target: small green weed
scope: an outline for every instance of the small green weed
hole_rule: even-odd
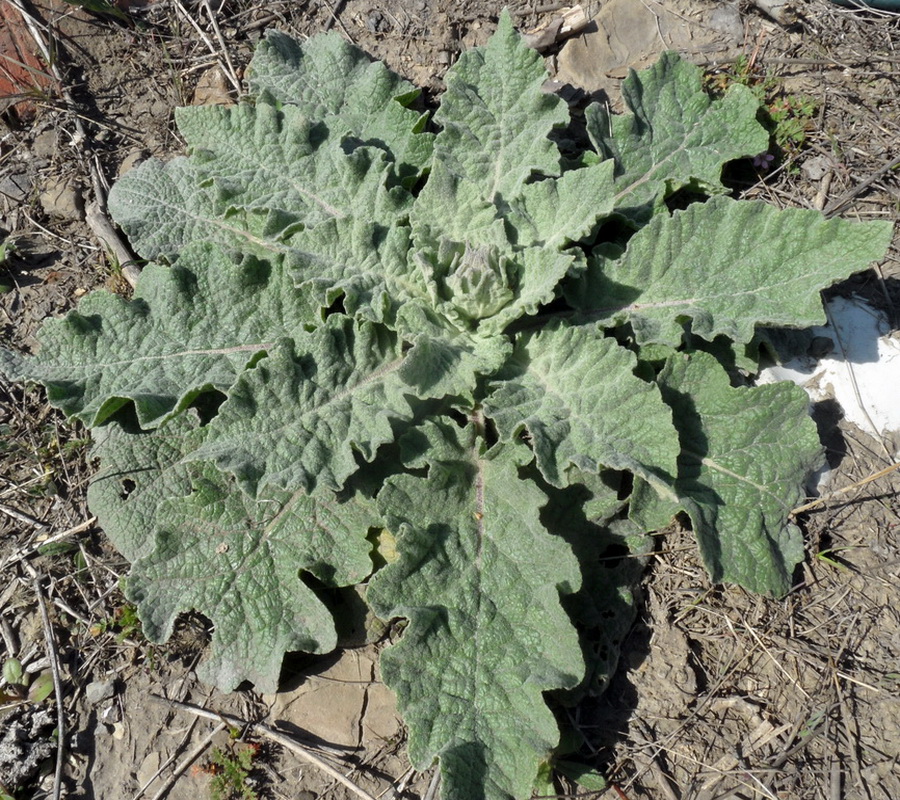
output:
[[[94,636],[98,636],[104,633],[111,633],[115,635],[116,642],[120,644],[129,639],[133,639],[142,635],[141,623],[135,606],[130,603],[125,603],[115,609],[111,617],[93,624],[90,628],[90,633]]]
[[[807,96],[782,94],[766,104],[766,110],[774,126],[773,134],[776,144],[783,150],[790,153],[800,150],[805,143],[807,132],[818,108],[814,99]]]
[[[9,254],[14,252],[15,248],[12,242],[8,239],[4,238],[0,238],[0,266],[4,265]],[[12,288],[12,283],[5,277],[0,277],[0,294],[10,291]]]
[[[750,89],[761,105],[762,123],[769,129],[775,145],[782,151],[790,155],[796,154],[805,145],[806,135],[818,108],[815,100],[811,97],[791,94],[785,91],[782,82],[768,70],[763,71],[754,59],[742,54],[729,68],[707,77],[707,87],[715,94],[723,94],[732,84],[740,84]]]
[[[82,8],[92,13],[103,16],[114,17],[125,23],[131,22],[132,18],[125,12],[106,0],[63,0],[69,5]]]
[[[851,568],[843,558],[839,554],[845,551],[857,549],[853,547],[848,546],[844,547],[829,548],[816,553],[816,559],[837,569],[847,572],[852,572]]]
[[[212,800],[257,800],[259,796],[248,780],[253,768],[253,763],[258,753],[259,745],[233,742],[225,748],[213,748],[209,762],[202,770],[211,775],[210,792]]]

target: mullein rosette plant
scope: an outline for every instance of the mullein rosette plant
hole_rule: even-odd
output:
[[[504,14],[488,46],[464,52],[450,71],[433,124],[411,107],[418,91],[333,33],[302,43],[272,31],[259,44],[250,71],[251,98],[236,107],[181,108],[175,116],[189,153],[164,163],[150,160],[121,179],[110,194],[110,210],[146,264],[131,300],[102,291],[89,295],[66,318],[46,323],[35,358],[4,352],[0,367],[9,377],[45,384],[51,402],[92,429],[98,467],[88,499],[110,539],[132,564],[125,588],[151,641],[165,640],[180,613],[196,609],[215,625],[202,676],[227,692],[245,681],[275,691],[285,651],[330,652],[338,642],[326,592],[363,583],[374,614],[405,622],[380,664],[408,726],[410,758],[419,769],[439,761],[445,799],[528,797],[539,768],[559,745],[559,730],[544,695],[569,700],[603,688],[634,610],[632,590],[641,570],[647,535],[680,514],[689,521],[711,578],[772,595],[786,593],[804,545],[789,515],[822,453],[803,391],[794,386],[741,384],[735,366],[753,372],[757,328],[821,324],[820,290],[884,255],[891,225],[826,220],[816,212],[733,200],[721,180],[723,164],[767,150],[751,90],[736,84],[714,101],[702,89],[700,70],[670,53],[623,83],[627,114],[613,117],[597,103],[584,110],[585,145],[572,136],[567,104],[542,89],[546,71]]]

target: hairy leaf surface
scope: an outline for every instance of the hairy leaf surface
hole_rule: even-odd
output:
[[[295,348],[286,344],[275,349],[253,369],[245,372],[232,388],[227,400],[209,426],[211,434],[192,457],[212,460],[224,471],[235,476],[243,489],[252,494],[269,485],[284,488],[301,487],[310,492],[320,485],[337,491],[358,467],[356,455],[370,462],[379,446],[394,441],[393,423],[413,418],[408,398],[419,367],[414,349],[409,355],[403,353],[402,343],[390,332],[367,323],[356,324],[348,318],[334,316],[322,327],[297,342]]]
[[[267,231],[276,236],[294,226],[312,226],[326,219],[349,218],[364,212],[368,219],[389,224],[408,211],[409,195],[405,190],[387,186],[391,155],[378,148],[350,148],[326,126],[307,117],[292,105],[277,106],[261,102],[254,105],[189,107],[178,110],[176,122],[194,156],[193,164],[200,182],[216,186],[220,208],[230,217],[255,212],[267,220]]]
[[[541,91],[547,74],[540,55],[527,46],[515,30],[508,14],[504,14],[494,35],[486,47],[466,50],[445,78],[447,88],[434,119],[443,129],[435,140],[436,156],[455,174],[478,186],[480,197],[497,207],[515,198],[533,175],[556,175],[560,174],[559,154],[548,134],[568,123],[568,110],[560,97]]]
[[[548,689],[574,686],[583,672],[577,637],[560,603],[559,591],[575,591],[580,583],[577,564],[566,544],[544,530],[536,511],[547,500],[537,487],[517,477],[522,449],[506,444],[487,452],[472,425],[460,433],[451,424],[429,425],[420,435],[428,440],[416,445],[427,453],[419,460],[428,466],[428,477],[402,476],[391,480],[379,496],[379,505],[398,542],[400,557],[371,580],[367,599],[382,618],[403,617],[409,621],[399,643],[387,650],[382,659],[383,678],[396,693],[410,728],[409,752],[414,764],[423,770],[436,758],[440,758],[444,797],[496,799],[528,796],[539,765],[559,739],[558,729],[540,694]]]
[[[569,297],[593,318],[607,324],[629,321],[639,343],[681,344],[685,323],[689,322],[692,333],[710,341],[721,334],[738,343],[750,342],[756,325],[801,327],[824,324],[825,318],[819,293],[839,276],[863,267],[883,254],[891,238],[892,224],[875,222],[862,227],[843,220],[827,220],[815,210],[777,209],[764,203],[715,198],[672,214],[659,216],[633,236],[624,255],[616,260],[600,257],[590,265],[587,280]]]
[[[722,99],[714,100],[702,89],[702,74],[699,68],[683,60],[675,52],[666,52],[653,67],[641,72],[630,71],[622,86],[623,99],[631,114],[611,116],[604,104],[594,103],[585,110],[587,132],[598,152],[616,164],[615,205],[622,216],[645,222],[668,195],[686,186],[712,193],[725,192],[721,179],[722,167],[726,162],[764,152],[769,147],[769,134],[756,118],[759,103],[747,87],[735,84]]]
[[[498,384],[486,400],[485,411],[496,423],[504,439],[509,440],[525,432],[535,452],[537,464],[546,481],[559,488],[568,484],[567,470],[571,467],[594,473],[602,467],[630,470],[643,476],[675,475],[678,447],[671,437],[672,423],[671,411],[663,402],[655,386],[633,376],[638,360],[595,327],[558,325],[521,339],[516,355],[522,373]]]
[[[251,90],[257,93],[269,93],[282,103],[295,105],[305,117],[321,121],[340,137],[349,136],[366,144],[381,146],[394,156],[402,178],[416,178],[430,161],[433,135],[422,131],[426,117],[408,107],[419,94],[419,90],[389,70],[381,62],[375,62],[336,33],[315,37],[303,43],[277,31],[268,31],[255,52],[249,81]]]
[[[585,269],[581,251],[567,246],[588,235],[597,222],[611,212],[611,164],[609,168],[585,169],[525,185],[515,201],[500,208],[482,198],[478,184],[454,175],[443,162],[437,162],[425,191],[418,198],[411,215],[413,234],[411,257],[436,311],[446,317],[454,328],[496,334],[523,316],[535,314],[540,307],[553,301],[564,278]]]
[[[392,165],[388,154],[376,147],[359,147],[348,152],[341,141],[291,106],[277,107],[263,102],[253,106],[190,108],[179,112],[179,124],[196,151],[192,159],[178,158],[164,165],[152,159],[125,175],[110,192],[109,208],[126,233],[142,258],[174,260],[188,243],[203,241],[264,255],[292,253],[290,238],[293,233],[328,220],[362,217],[373,222],[395,223],[408,212],[409,194],[399,186],[389,187]]]
[[[268,490],[255,499],[235,489],[232,481],[208,463],[196,461],[196,451],[209,433],[185,414],[154,432],[129,433],[115,428],[106,429],[93,451],[101,460],[101,469],[93,481],[89,497],[93,509],[103,517],[105,530],[119,550],[135,563],[127,580],[127,594],[137,605],[146,637],[156,642],[169,638],[179,613],[195,609],[215,623],[211,652],[200,668],[204,679],[228,691],[247,679],[266,691],[275,691],[284,651],[329,652],[336,642],[332,615],[299,576],[303,570],[330,586],[352,585],[364,579],[372,569],[366,532],[382,522],[373,502],[358,494],[309,496],[301,491]]]
[[[332,614],[300,577],[301,569],[332,585],[350,585],[360,582],[372,570],[365,533],[380,522],[372,503],[358,498],[342,503],[333,496],[311,498],[302,492],[268,491],[254,499],[237,490],[210,464],[194,480],[190,496],[170,499],[161,505],[153,552],[136,561],[127,582],[127,596],[138,604],[145,633],[152,640],[163,641],[171,635],[178,614],[195,609],[210,618],[215,626],[211,651],[199,670],[202,678],[229,692],[248,679],[263,691],[275,692],[284,652],[298,650],[322,654],[333,650],[337,642]]]
[[[280,261],[262,262],[251,255],[236,262],[208,244],[187,247],[176,268],[151,265],[144,269],[131,302],[105,291],[89,294],[67,318],[49,321],[40,334],[41,352],[37,358],[9,364],[19,377],[44,383],[51,401],[69,415],[91,426],[99,425],[129,402],[134,404],[140,426],[153,428],[189,406],[202,391],[227,391],[249,364],[259,359],[281,339],[300,337],[314,307],[292,284]]]
[[[428,303],[428,291],[420,273],[409,265],[410,231],[405,225],[385,228],[365,219],[344,219],[329,220],[313,228],[302,230],[291,237],[291,250],[287,262],[297,285],[312,296],[321,308],[328,308],[338,299],[347,314],[393,325],[400,307],[411,302]]]
[[[88,501],[91,509],[102,521],[104,531],[119,551],[132,563],[153,551],[160,506],[171,497],[184,497],[190,494],[193,474],[203,465],[183,461],[184,456],[196,450],[207,434],[196,414],[189,412],[176,417],[163,426],[152,431],[142,431],[115,425],[107,425],[96,429],[91,456],[101,461],[88,489]]]
[[[789,383],[737,388],[731,387],[726,373],[711,355],[696,353],[674,356],[659,379],[664,398],[672,406],[682,445],[676,490],[693,523],[703,558],[713,580],[735,582],[753,591],[782,596],[790,587],[793,568],[804,557],[801,531],[789,520],[789,514],[804,498],[803,483],[807,476],[822,463],[822,451],[815,425],[807,413],[808,398],[801,388]]]
[[[610,215],[614,209],[613,162],[610,160],[594,167],[567,172],[557,178],[537,181],[524,186],[518,197],[511,201],[509,220],[516,230],[517,244],[552,249],[587,238],[598,221]]]

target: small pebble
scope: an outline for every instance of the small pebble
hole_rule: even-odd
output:
[[[199,77],[192,101],[192,105],[233,105],[234,102],[229,93],[230,85],[225,75],[217,65],[203,72]]]
[[[90,704],[96,705],[112,697],[115,692],[115,686],[114,681],[95,681],[87,685],[85,692],[85,697]]]
[[[31,147],[31,151],[36,158],[49,160],[55,156],[57,152],[58,146],[57,131],[50,129],[39,134],[35,137]]]
[[[5,196],[14,202],[23,202],[31,188],[31,180],[26,173],[19,173],[17,174],[10,174],[4,177],[0,178],[0,196]]]
[[[47,182],[46,187],[40,194],[40,202],[44,211],[49,215],[69,220],[80,220],[84,218],[84,205],[82,196],[75,180],[69,177],[61,177],[59,178],[52,178]]]
[[[821,155],[807,159],[801,166],[801,170],[809,180],[817,181],[822,179],[826,173],[833,169],[834,165],[833,159]]]
[[[142,149],[135,149],[128,153],[122,162],[118,170],[118,176],[120,177],[143,162],[147,157],[147,153]]]

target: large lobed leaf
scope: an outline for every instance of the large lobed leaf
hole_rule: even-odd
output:
[[[517,471],[526,449],[504,444],[487,452],[472,422],[463,432],[445,423],[428,425],[407,447],[423,453],[412,465],[428,466],[427,477],[401,476],[390,480],[379,496],[379,506],[397,539],[400,558],[372,578],[367,596],[375,611],[386,618],[403,617],[409,621],[399,642],[382,655],[382,673],[387,684],[394,689],[410,730],[409,751],[413,763],[422,770],[439,757],[444,797],[497,799],[529,796],[540,763],[558,743],[559,730],[541,695],[545,690],[575,686],[584,670],[575,632],[560,603],[560,591],[573,592],[580,584],[578,565],[564,541],[549,534],[539,520],[538,509],[547,499],[534,484],[521,480]]]
[[[399,187],[390,187],[391,154],[375,147],[350,147],[317,119],[310,119],[294,106],[259,102],[253,105],[194,107],[179,109],[175,118],[193,156],[192,162],[198,182],[216,187],[216,210],[231,220],[256,213],[265,223],[265,233],[270,237],[284,238],[292,228],[311,227],[326,219],[349,218],[363,214],[369,220],[390,224],[408,212],[409,194]]]
[[[724,98],[714,100],[702,89],[702,70],[668,51],[652,67],[640,72],[631,71],[622,86],[622,96],[631,114],[611,116],[606,106],[595,102],[584,111],[587,131],[599,154],[615,162],[615,202],[617,213],[638,224],[646,222],[667,196],[686,186],[712,193],[725,192],[721,179],[722,167],[726,162],[764,152],[769,147],[769,134],[757,120],[758,101],[747,87],[733,84]]]
[[[146,637],[155,642],[169,638],[179,613],[194,610],[204,614],[215,624],[211,651],[201,666],[201,677],[229,692],[247,679],[265,691],[274,691],[285,651],[327,652],[335,648],[336,636],[330,611],[300,577],[301,570],[332,586],[352,585],[364,579],[372,569],[366,531],[381,524],[374,502],[358,494],[308,496],[305,492],[270,489],[253,498],[235,489],[232,481],[207,462],[196,462],[196,450],[209,435],[209,428],[201,428],[186,414],[155,431],[130,433],[116,428],[105,429],[92,453],[101,459],[101,469],[92,484],[89,499],[111,540],[134,564],[126,584],[126,595],[136,603]]]
[[[365,143],[383,147],[394,156],[401,177],[408,180],[417,178],[430,161],[433,135],[423,132],[426,117],[408,107],[419,94],[419,90],[389,70],[380,62],[375,62],[335,32],[316,37],[302,43],[278,31],[269,31],[256,48],[248,81],[253,92],[270,94],[282,103],[294,105],[308,118],[320,121],[340,136],[348,136]]]
[[[170,498],[159,507],[154,551],[135,562],[126,586],[128,597],[137,603],[145,634],[154,642],[169,638],[179,613],[196,609],[210,619],[215,627],[211,650],[201,667],[200,677],[228,692],[247,680],[263,691],[276,692],[284,653],[297,650],[324,654],[334,649],[338,641],[331,612],[299,575],[303,570],[333,586],[353,585],[363,580],[372,569],[366,531],[381,524],[373,503],[360,496],[341,502],[333,495],[307,496],[301,489],[293,492],[269,490],[254,499],[239,491],[217,469],[207,464],[194,479],[190,496]]]
[[[305,336],[304,321],[313,316],[314,306],[294,287],[280,260],[268,262],[249,256],[235,261],[208,244],[186,247],[178,266],[171,268],[151,264],[143,270],[132,301],[107,292],[96,292],[83,299],[77,310],[60,320],[49,320],[40,333],[41,353],[34,359],[24,360],[0,353],[0,366],[6,358],[6,370],[20,379],[39,381],[47,387],[49,399],[66,413],[91,427],[100,425],[128,403],[133,404],[141,427],[154,428],[187,407],[204,391],[228,392],[241,373],[281,340]]]
[[[153,159],[130,173],[112,188],[109,208],[143,258],[177,257],[181,248],[191,241],[211,241],[223,245],[280,253],[291,252],[286,242],[294,232],[328,219],[345,219],[363,215],[366,220],[395,222],[410,198],[395,182],[411,185],[422,173],[431,157],[433,135],[422,131],[426,117],[406,107],[417,96],[417,90],[335,34],[315,38],[305,45],[274,31],[261,43],[251,66],[251,87],[261,94],[256,103],[229,108],[213,107],[179,109],[177,124],[194,152],[194,159],[176,159],[165,165]]]
[[[678,447],[672,436],[672,416],[654,384],[644,382],[633,374],[638,360],[595,326],[571,326],[560,324],[520,339],[516,357],[520,372],[497,384],[485,402],[485,411],[495,422],[506,441],[525,432],[535,453],[537,466],[549,484],[559,487],[569,484],[569,468],[595,473],[602,467],[629,470],[656,482],[656,476],[675,476]]]
[[[413,418],[408,395],[412,395],[420,365],[416,349],[404,353],[403,344],[394,333],[368,323],[357,323],[346,317],[332,316],[326,324],[292,345],[284,343],[237,380],[215,418],[209,424],[209,436],[192,458],[213,460],[221,470],[234,476],[243,490],[253,495],[269,485],[290,490],[299,486],[310,492],[320,486],[339,491],[348,477],[358,469],[357,454],[365,461],[372,461],[379,446],[395,441],[392,424]]]
[[[727,374],[713,357],[705,353],[673,355],[659,379],[662,394],[673,410],[682,445],[676,491],[693,524],[703,558],[713,580],[733,582],[757,592],[780,596],[790,589],[793,569],[803,558],[802,534],[789,516],[804,496],[804,481],[821,463],[823,454],[815,425],[808,413],[808,398],[801,388],[789,383],[737,388],[730,386]]]
[[[497,205],[517,197],[534,174],[557,175],[561,172],[557,148],[548,137],[552,130],[568,125],[569,113],[561,98],[541,90],[546,73],[540,54],[527,46],[514,28],[509,13],[503,13],[497,31],[486,46],[465,51],[445,78],[446,90],[434,119],[443,129],[434,142],[437,159],[445,163],[452,173],[477,186],[480,196],[489,203]]]
[[[373,222],[395,223],[408,212],[409,194],[399,186],[389,187],[392,165],[388,154],[376,147],[359,147],[348,152],[340,139],[317,126],[292,106],[277,107],[264,102],[251,106],[191,108],[177,114],[188,140],[195,142],[193,158],[177,158],[165,165],[152,159],[128,173],[114,186],[109,199],[110,210],[142,258],[174,260],[190,242],[209,242],[262,256],[292,253],[291,234],[331,219],[363,218]]]
[[[816,211],[797,209],[780,210],[760,202],[736,201],[723,197],[697,203],[671,215],[661,214],[632,237],[623,256],[614,259],[597,254],[582,282],[567,293],[570,300],[593,319],[607,325],[629,321],[639,344],[658,343],[679,346],[687,323],[691,333],[710,341],[721,334],[740,344],[750,342],[757,325],[805,327],[825,323],[820,291],[837,279],[881,257],[891,239],[892,223],[874,221],[863,226],[842,220],[827,220]]]

